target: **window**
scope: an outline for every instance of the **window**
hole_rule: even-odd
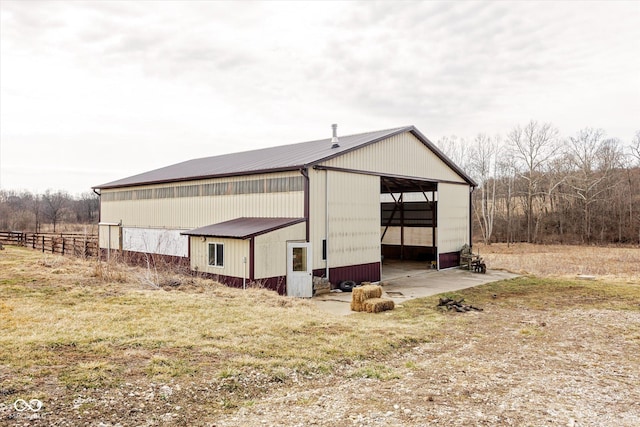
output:
[[[163,187],[159,188],[155,188],[155,198],[159,199],[164,198],[174,198],[174,187]]]
[[[208,263],[210,266],[223,267],[224,265],[224,245],[220,243],[209,243],[208,248]]]
[[[175,196],[178,197],[195,197],[199,196],[200,186],[198,185],[191,185],[187,186],[183,186],[177,187],[175,189]]]
[[[303,272],[307,271],[307,252],[305,247],[293,247],[293,272]]]

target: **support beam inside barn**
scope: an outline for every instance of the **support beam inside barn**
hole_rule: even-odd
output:
[[[383,259],[394,259],[404,261],[424,261],[429,263],[437,260],[436,232],[437,228],[437,183],[428,181],[393,177],[381,177],[381,248]]]

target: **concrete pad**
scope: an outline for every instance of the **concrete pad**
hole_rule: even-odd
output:
[[[503,271],[493,270],[487,270],[486,275],[457,268],[439,271],[409,268],[405,270],[391,269],[383,272],[383,297],[392,299],[397,306],[409,300],[463,289],[501,280],[518,277],[518,275]],[[315,303],[319,309],[337,315],[348,315],[353,313],[350,308],[351,298],[351,292],[331,292],[331,293],[315,296],[310,300]]]

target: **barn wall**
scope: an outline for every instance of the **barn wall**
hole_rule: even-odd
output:
[[[438,252],[441,254],[454,252],[458,252],[464,244],[469,244],[469,185],[460,185],[440,183],[438,187],[438,227],[437,240]]]
[[[243,274],[247,279],[249,276],[249,240],[230,239],[207,237],[203,240],[201,236],[190,236],[191,258],[191,269],[200,272],[216,275],[229,276],[242,278]],[[224,246],[224,267],[208,266],[208,243],[222,243]],[[247,264],[242,263],[245,256],[247,260]]]
[[[323,240],[325,239],[326,217],[325,191],[326,174],[328,174],[329,198],[329,232],[328,255],[331,268],[353,265],[366,264],[380,261],[380,179],[376,176],[313,169],[310,173],[310,240],[313,244],[313,269],[326,268],[326,261],[322,259]]]
[[[429,227],[404,227],[404,244],[411,246],[420,246],[433,247],[433,228]],[[381,244],[390,245],[401,245],[401,227],[388,227]],[[381,227],[381,236],[386,227]],[[436,230],[436,237],[437,235],[437,228]]]
[[[444,181],[451,181],[464,183],[465,181],[421,142],[409,132],[405,132],[374,144],[358,149],[322,163],[323,166],[336,167],[411,177],[416,177]]]
[[[188,237],[179,233],[187,230],[173,230],[154,228],[128,227],[122,227],[122,249],[126,251],[149,253],[180,257],[188,257]]]
[[[177,230],[190,229],[242,217],[304,217],[304,194],[303,187],[299,185],[303,179],[299,172],[289,172],[184,182],[186,183],[134,187],[134,189],[102,190],[101,207],[101,220],[107,222],[122,222],[124,227],[163,228]],[[246,191],[260,189],[266,192],[254,192],[243,194],[203,195],[207,184],[248,183]],[[292,190],[284,191],[287,187],[271,189],[267,184],[279,180],[286,184],[289,178],[297,185],[291,185]],[[157,198],[148,196],[169,191],[174,197]]]
[[[119,225],[109,224],[99,224],[99,247],[101,248],[115,250],[121,250],[121,228]]]
[[[300,223],[291,226],[255,237],[254,246],[254,279],[258,280],[260,279],[281,276],[286,276],[287,270],[287,241],[305,241],[306,235],[306,223]]]

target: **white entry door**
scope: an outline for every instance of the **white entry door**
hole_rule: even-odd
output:
[[[287,243],[287,296],[309,298],[313,296],[311,244],[309,243]]]

